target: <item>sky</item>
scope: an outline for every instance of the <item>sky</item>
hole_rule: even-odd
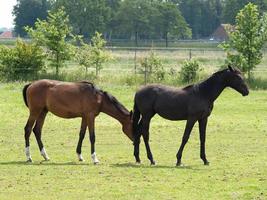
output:
[[[13,6],[16,4],[16,0],[0,0],[0,28],[3,27],[10,28],[14,27],[13,22],[14,17],[12,15]]]

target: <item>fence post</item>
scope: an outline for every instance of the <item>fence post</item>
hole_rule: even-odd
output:
[[[145,65],[145,86],[147,83],[147,77],[148,79],[147,74],[147,65]]]
[[[137,74],[137,48],[135,47],[134,61],[134,65],[135,75]]]
[[[189,60],[193,59],[192,58],[192,51],[193,50],[189,49]]]

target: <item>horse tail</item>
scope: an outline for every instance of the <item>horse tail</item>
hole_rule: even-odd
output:
[[[25,85],[22,92],[23,92],[23,97],[25,105],[28,107],[28,105],[26,93],[28,88],[31,84],[30,82],[29,84]]]
[[[137,136],[138,132],[138,123],[140,119],[140,111],[137,105],[136,100],[134,103],[133,121],[133,134],[134,138]]]

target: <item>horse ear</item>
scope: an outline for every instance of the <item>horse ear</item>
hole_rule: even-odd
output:
[[[232,73],[234,70],[230,64],[228,64],[228,68]]]

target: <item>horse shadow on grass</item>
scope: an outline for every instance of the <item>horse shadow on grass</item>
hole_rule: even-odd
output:
[[[127,168],[154,169],[172,169],[183,170],[202,171],[211,170],[211,168],[207,166],[197,165],[188,165],[178,166],[178,167],[174,165],[154,165],[138,164],[129,162],[127,163],[123,163],[109,164],[110,167],[115,168]],[[95,165],[89,162],[74,162],[76,161],[70,162],[61,162],[41,161],[35,161],[31,163],[23,161],[7,161],[5,162],[0,162],[0,166],[8,166],[15,165],[20,166],[18,165],[25,166],[74,166],[93,166]],[[100,165],[102,164],[97,164]]]
[[[205,170],[210,170],[210,168],[206,166],[203,167],[199,165],[185,165],[181,166],[169,165],[147,165],[143,164],[129,163],[118,163],[116,164],[112,164],[109,166],[116,168],[138,168],[143,169],[141,168],[152,169],[170,169],[185,170],[202,171],[202,170],[207,171]]]
[[[59,162],[43,161],[35,161],[31,163],[23,161],[9,161],[5,162],[0,162],[0,166],[9,165],[23,165],[28,166],[26,165],[33,166],[48,166],[46,165],[51,166],[87,166],[92,165],[91,163],[81,162]]]

